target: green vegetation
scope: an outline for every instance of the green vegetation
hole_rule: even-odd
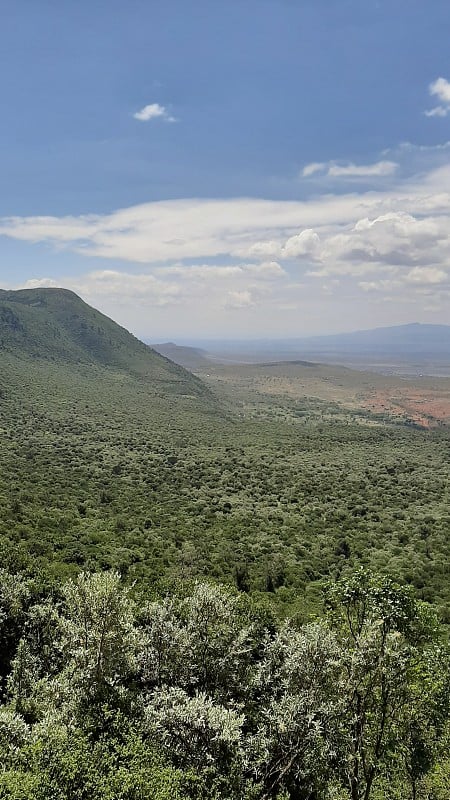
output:
[[[40,591],[35,582],[0,573],[1,628],[3,654],[10,653],[2,667],[3,705],[0,709],[0,797],[24,800],[56,798],[125,800],[242,798],[247,800],[345,798],[367,800],[384,797],[387,783],[390,797],[422,797],[446,798],[440,787],[450,776],[442,760],[449,703],[449,657],[438,641],[436,621],[430,609],[388,579],[375,580],[363,572],[329,587],[324,621],[307,625],[279,624],[269,612],[246,597],[212,585],[196,583],[190,592],[151,602],[133,600],[116,573],[82,575],[64,585],[57,596]]]
[[[0,340],[2,353],[10,353],[14,356],[28,355],[34,358],[74,365],[81,364],[95,365],[109,369],[119,369],[134,377],[146,379],[154,390],[168,388],[172,392],[187,393],[195,396],[204,392],[204,386],[190,373],[152,350],[114,322],[82,301],[78,296],[68,290],[58,289],[0,291]]]
[[[0,293],[0,555],[6,570],[0,580],[0,667],[3,705],[0,709],[0,797],[27,800],[185,798],[352,800],[424,798],[443,800],[448,796],[449,766],[445,760],[448,666],[437,623],[450,623],[448,428],[416,429],[311,396],[295,398],[262,391],[253,395],[227,380],[203,382],[150,349],[70,293],[58,289]]]

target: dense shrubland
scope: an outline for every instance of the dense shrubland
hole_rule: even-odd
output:
[[[447,800],[449,795],[448,654],[445,644],[450,618],[449,557],[448,430],[424,431],[359,419],[306,398],[288,406],[259,398],[249,419],[228,397],[216,398],[195,378],[151,354],[124,331],[64,294],[62,305],[44,292],[20,294],[25,310],[9,298],[0,343],[0,556],[3,569],[0,574],[0,797],[8,800],[339,800]]]
[[[336,798],[359,800],[384,797],[445,799],[450,775],[445,756],[449,695],[449,661],[432,608],[414,599],[411,591],[362,571],[326,587],[323,616],[305,625],[278,621],[267,606],[220,585],[195,583],[158,599],[148,600],[134,587],[125,587],[116,573],[82,574],[53,591],[34,580],[2,571],[0,578],[0,613],[2,700],[0,711],[0,797],[16,800],[97,800],[134,800],[176,798],[290,798],[294,800]]]
[[[317,610],[322,582],[363,564],[413,586],[419,598],[435,603],[443,620],[450,621],[449,560],[448,431],[410,431],[394,425],[379,427],[313,421],[296,424],[241,420],[217,412],[209,414],[190,398],[172,400],[151,395],[148,385],[116,371],[3,358],[0,382],[5,391],[0,403],[0,552],[4,565],[33,572],[43,569],[58,578],[73,576],[77,571],[115,569],[132,580],[149,582],[211,576],[247,591],[267,594],[291,613]]]

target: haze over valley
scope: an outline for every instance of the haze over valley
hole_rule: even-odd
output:
[[[163,352],[174,360],[187,366],[195,363],[195,357],[210,358],[223,362],[256,363],[263,361],[292,361],[304,359],[315,359],[324,363],[336,363],[359,369],[368,369],[376,372],[409,376],[430,376],[441,377],[450,376],[450,325],[424,325],[412,324],[324,336],[286,339],[226,340],[193,340],[193,348],[184,352],[172,343],[160,343],[154,345],[158,351]]]

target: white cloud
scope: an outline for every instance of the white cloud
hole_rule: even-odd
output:
[[[359,281],[358,286],[365,292],[379,292],[394,291],[399,289],[402,285],[401,281],[389,279],[384,279],[376,281]]]
[[[436,287],[442,287],[444,284],[450,286],[450,273],[438,268],[430,267],[414,267],[413,269],[405,272],[396,271],[395,277],[370,281],[360,281],[358,284],[361,289],[366,292],[392,291],[399,290],[403,293],[411,286],[420,293],[428,294],[435,291]]]
[[[427,110],[424,112],[425,116],[430,117],[446,117],[450,111],[450,107],[437,106],[430,110]]]
[[[325,269],[328,273],[360,275],[362,270],[381,270],[412,267],[416,265],[447,264],[450,259],[450,239],[447,219],[429,217],[423,219],[400,212],[391,212],[372,219],[364,218],[344,232],[328,237],[320,253],[320,257]]]
[[[154,270],[160,275],[173,275],[182,279],[189,280],[229,279],[242,276],[244,269],[240,266],[232,266],[218,267],[214,265],[203,264],[199,265],[188,265],[178,264],[165,267],[161,267]]]
[[[65,288],[71,289],[89,299],[112,299],[118,302],[130,301],[134,303],[144,301],[148,305],[163,306],[179,302],[181,295],[180,287],[176,283],[162,281],[150,274],[136,274],[114,270],[100,270],[87,273],[77,278],[65,278],[63,283]],[[49,278],[31,279],[19,288],[40,288],[47,287],[54,288],[62,285],[61,283]]]
[[[269,279],[277,279],[287,275],[286,271],[281,266],[277,261],[266,261],[259,264],[249,264],[245,266],[245,271],[256,278]]]
[[[409,155],[417,153],[423,153],[427,154],[438,153],[442,151],[446,151],[450,149],[450,141],[448,141],[431,145],[421,145],[413,143],[409,141],[403,141],[396,149],[398,153],[407,152]],[[383,152],[383,155],[394,152],[391,148]]]
[[[133,114],[133,117],[137,120],[146,122],[151,120],[160,118],[167,122],[175,122],[177,121],[175,117],[171,116],[165,107],[157,103],[153,103],[145,106],[141,109]]]
[[[107,215],[71,217],[14,217],[0,219],[0,234],[28,242],[46,242],[60,247],[66,245],[82,255],[118,259],[147,264],[179,259],[226,255],[254,256],[252,249],[263,234],[294,235],[302,225],[302,217],[317,219],[317,212],[308,203],[238,198],[227,200],[178,200],[154,202],[119,210]],[[347,201],[337,198],[332,217],[338,219],[347,213],[342,207]],[[268,254],[265,244],[260,250],[266,261]]]
[[[429,92],[431,96],[437,97],[441,104],[424,112],[427,117],[446,117],[450,112],[450,82],[444,78],[440,77],[429,85]]]
[[[312,163],[305,166],[302,171],[302,177],[308,177],[320,173],[324,176],[338,178],[356,179],[378,177],[385,177],[393,175],[397,170],[399,166],[397,163],[389,160],[382,160],[372,164],[358,165],[353,163],[339,164],[333,161],[322,163]]]
[[[16,217],[0,219],[0,234],[31,244],[37,242],[78,253],[81,264],[84,256],[100,258],[112,265],[111,269],[97,269],[62,283],[133,329],[145,331],[152,320],[184,326],[183,331],[227,330],[230,309],[234,308],[236,321],[257,318],[262,332],[269,325],[276,336],[276,325],[283,329],[282,307],[293,305],[301,309],[302,322],[309,313],[322,320],[323,286],[331,287],[330,279],[339,278],[341,283],[331,285],[336,308],[348,307],[350,315],[345,328],[359,325],[351,321],[358,312],[357,298],[367,291],[378,303],[381,293],[397,299],[398,305],[420,303],[426,289],[430,305],[440,302],[445,319],[450,283],[450,165],[427,171],[422,170],[409,180],[396,178],[395,184],[381,190],[325,194],[301,201],[284,201],[241,198],[222,200],[193,199],[153,202],[118,210],[106,215]],[[54,274],[46,279],[36,275],[30,286],[58,285]],[[162,315],[171,306],[176,306],[176,314]]]
[[[163,263],[168,261],[174,274],[199,278],[208,271],[217,276],[239,275],[246,262],[220,267],[209,263],[209,259],[221,257],[267,263],[294,260],[320,263],[328,269],[341,268],[343,262],[354,264],[424,265],[441,267],[450,262],[450,167],[446,166],[408,182],[400,182],[390,190],[328,195],[298,202],[254,199],[204,200],[177,200],[148,203],[119,210],[107,215],[89,215],[77,217],[13,217],[0,219],[0,235],[31,243],[40,242],[74,251],[84,256],[125,261],[163,269]],[[180,263],[187,259],[203,259],[188,272],[192,265]]]
[[[178,301],[181,294],[180,287],[175,283],[163,282],[151,274],[138,274],[126,273],[115,270],[101,270],[88,273],[84,287],[84,292],[97,295],[107,295],[119,298],[127,298],[137,300],[145,295],[146,301],[156,305],[166,305]],[[81,286],[83,291],[83,282]]]
[[[136,320],[144,318],[144,324],[151,322],[157,309],[168,309],[172,306],[176,306],[181,319],[190,314],[198,321],[207,313],[218,316],[227,309],[242,310],[256,306],[256,298],[271,303],[281,279],[287,278],[287,274],[277,262],[262,262],[262,263],[221,266],[206,264],[177,264],[166,267],[157,267],[146,273],[115,269],[93,270],[79,276],[65,277],[62,283],[52,278],[32,278],[18,288],[64,287],[72,290],[81,296],[89,303],[135,330]],[[145,309],[152,309],[150,318],[145,316]],[[128,321],[121,318],[125,310],[128,315]]]
[[[251,245],[243,248],[242,250],[237,252],[237,254],[245,257],[258,259],[261,258],[272,258],[270,257],[278,258],[280,255],[280,242],[273,240],[267,241],[258,241]]]
[[[254,305],[254,301],[251,292],[247,290],[242,291],[232,291],[228,292],[225,302],[225,306],[232,309],[239,309],[246,308],[250,307]]]
[[[47,288],[56,288],[60,287],[60,283],[53,279],[49,278],[43,278],[39,279],[31,279],[27,281],[22,285],[17,288],[24,289]]]
[[[311,229],[305,229],[299,234],[294,235],[287,240],[281,249],[281,257],[288,259],[303,256],[312,256],[317,252],[320,245],[320,239],[317,233]]]
[[[326,169],[327,165],[326,163],[318,162],[314,162],[307,165],[303,168],[302,173],[303,177],[309,177],[313,175]]]
[[[261,263],[252,263],[236,265],[220,266],[208,264],[193,265],[191,264],[185,265],[179,264],[155,268],[154,272],[161,276],[171,275],[186,281],[210,281],[235,280],[241,278],[251,277],[254,279],[274,279],[286,276],[287,274],[278,262],[274,261],[265,261]]]
[[[445,79],[441,77],[434,82],[430,84],[429,91],[432,96],[437,96],[441,102],[445,103],[450,105],[450,82]]]
[[[345,165],[339,165],[335,164],[330,167],[327,174],[333,177],[353,177],[357,178],[370,177],[381,177],[393,175],[398,168],[398,164],[391,161],[380,161],[376,163],[365,165],[356,165],[352,163]]]
[[[406,280],[408,283],[427,284],[440,284],[450,282],[450,274],[441,269],[430,267],[414,267],[406,276]]]

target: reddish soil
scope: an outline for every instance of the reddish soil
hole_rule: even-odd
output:
[[[383,413],[395,417],[403,417],[420,426],[428,428],[450,423],[450,390],[430,389],[404,386],[394,391],[386,389],[380,389],[372,392],[362,400],[361,405],[368,410],[377,413]]]

